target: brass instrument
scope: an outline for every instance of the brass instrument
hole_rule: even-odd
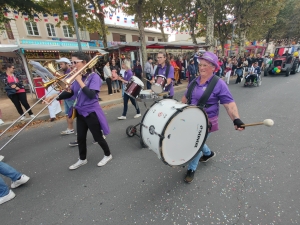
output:
[[[88,69],[92,69],[96,64],[99,58],[98,54],[97,56],[96,56],[89,61],[84,67],[79,70],[74,72],[71,76],[71,73],[64,81],[67,85],[71,85],[75,80],[78,75],[82,75],[86,74]]]
[[[53,65],[53,61],[47,61],[43,64],[43,68],[44,67],[50,71],[55,77],[60,77],[62,75],[59,71],[63,70],[62,69],[56,70],[55,66]]]

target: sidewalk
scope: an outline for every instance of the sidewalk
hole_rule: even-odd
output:
[[[5,123],[0,126],[0,130],[4,130],[14,122],[19,116],[19,115],[15,107],[9,98],[5,95],[0,97],[0,106],[2,113],[2,119]],[[123,102],[121,89],[119,93],[113,93],[113,95],[108,95],[108,89],[106,83],[103,83],[99,96],[103,100],[99,102],[104,110],[108,109],[113,106],[119,104]],[[48,108],[47,108],[38,116],[37,116],[35,120],[41,120],[45,121],[50,119]],[[29,105],[31,106],[38,101],[35,95],[28,93],[27,98]],[[32,110],[34,114],[37,114],[43,107],[47,106],[39,102]],[[178,86],[174,86],[174,89],[178,91],[183,90],[187,87],[188,82],[187,81],[182,81],[183,84]],[[58,118],[64,117],[64,106],[63,101],[61,105],[62,113],[58,114]],[[30,115],[26,114],[27,120],[17,122],[16,125],[23,124],[30,120],[29,116]],[[23,109],[25,113],[25,109],[23,108]]]

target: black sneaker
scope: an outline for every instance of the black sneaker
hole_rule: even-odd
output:
[[[200,159],[199,162],[206,162],[210,159],[216,156],[216,154],[212,151],[211,150],[211,154],[208,156],[203,155]]]
[[[69,146],[73,147],[78,146],[78,142],[76,141],[72,142],[71,143],[70,141]]]
[[[187,173],[184,180],[186,183],[191,183],[193,181],[194,177],[195,171],[191,170],[187,170]]]

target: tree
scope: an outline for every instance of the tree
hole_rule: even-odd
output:
[[[0,8],[1,12],[4,12],[6,10],[12,11],[15,10],[19,12],[26,13],[27,13],[29,17],[33,17],[34,13],[46,13],[49,11],[43,7],[40,3],[39,1],[31,0],[0,0]],[[6,18],[3,13],[0,13],[0,26],[2,27],[4,23],[6,23],[10,21],[10,19]]]

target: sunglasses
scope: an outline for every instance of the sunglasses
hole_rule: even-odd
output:
[[[71,63],[76,65],[78,63],[84,61],[82,60],[74,60],[76,61],[71,61]]]

